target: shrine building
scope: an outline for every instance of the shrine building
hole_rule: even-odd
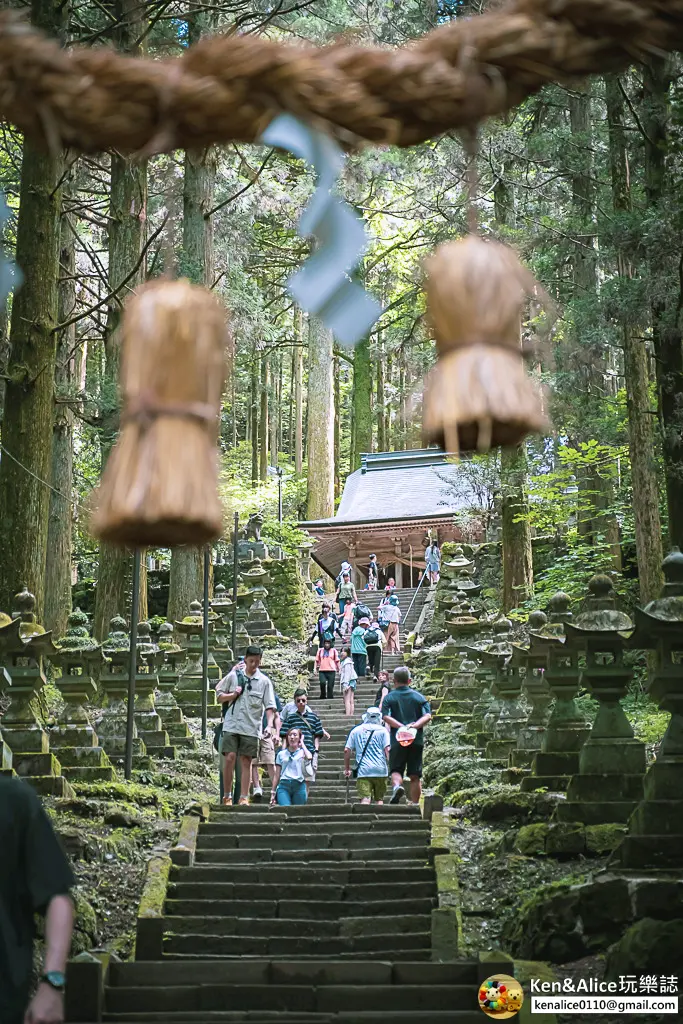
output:
[[[355,568],[354,581],[358,588],[365,586],[370,553],[375,553],[381,569],[380,586],[390,577],[395,577],[397,588],[417,586],[425,567],[424,552],[431,535],[440,545],[447,541],[462,540],[462,535],[453,514],[479,505],[461,463],[449,462],[441,449],[425,449],[361,455],[361,467],[347,477],[339,507],[334,517],[299,523],[317,542],[312,551],[313,560],[333,579],[339,574],[341,561],[346,560]],[[483,541],[483,531],[477,531],[476,537],[468,533],[467,540]]]

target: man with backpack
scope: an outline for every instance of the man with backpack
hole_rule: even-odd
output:
[[[353,629],[359,624],[362,619],[367,619],[371,621],[372,612],[369,607],[361,602],[359,602],[354,606],[353,617]]]
[[[411,801],[416,804],[420,801],[423,754],[423,730],[432,718],[430,704],[422,694],[411,686],[411,676],[408,667],[402,666],[394,669],[393,680],[394,688],[383,700],[381,710],[384,722],[391,732],[390,769],[392,775],[393,791],[390,803],[398,803],[406,796],[403,779],[406,772],[410,780]]]
[[[249,646],[244,655],[244,669],[239,664],[216,686],[217,700],[223,705],[229,705],[223,720],[221,752],[224,756],[223,769],[224,794],[222,803],[231,806],[234,773],[238,755],[240,759],[240,793],[239,804],[247,805],[252,772],[252,761],[259,756],[259,739],[272,737],[276,707],[274,688],[270,679],[260,671],[262,648]],[[264,711],[266,716],[266,729],[261,728]]]
[[[367,652],[369,669],[372,674],[377,678],[381,669],[382,651],[383,645],[386,641],[385,637],[376,620],[374,620],[364,634]]]
[[[382,724],[381,711],[379,707],[369,707],[363,717],[363,723],[351,730],[345,745],[344,756],[344,773],[347,779],[354,775],[356,779],[356,785],[361,804],[370,804],[374,798],[376,804],[383,804],[387,784],[390,743],[389,733]],[[356,768],[352,771],[350,765],[351,752],[355,754]]]

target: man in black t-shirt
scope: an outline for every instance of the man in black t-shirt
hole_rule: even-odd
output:
[[[403,778],[406,771],[410,780],[410,795],[412,803],[419,803],[421,792],[422,758],[423,754],[423,728],[431,719],[430,704],[422,694],[411,687],[411,676],[407,667],[403,666],[395,669],[393,675],[394,689],[382,701],[382,713],[385,724],[390,728],[391,740],[389,769],[392,775],[393,791],[390,803],[399,803],[405,795]],[[415,738],[409,745],[403,746],[398,742],[397,733],[400,728],[409,728],[417,730]]]
[[[68,862],[39,799],[28,783],[0,776],[0,1023],[9,1024],[60,1024],[64,1018],[64,977],[73,927],[73,907],[69,892],[75,881]],[[34,913],[45,914],[45,946],[44,969],[36,992],[28,1008],[31,976],[34,933]]]

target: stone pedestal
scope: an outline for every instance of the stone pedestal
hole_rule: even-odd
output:
[[[648,690],[661,709],[672,714],[655,761],[645,776],[643,798],[636,808],[630,820],[628,833],[613,857],[614,866],[634,872],[679,878],[683,869],[683,566],[683,556],[677,548],[663,561],[665,583],[661,597],[635,613],[636,630],[630,642],[633,647],[655,648],[656,664]]]
[[[513,648],[513,657],[524,667],[523,692],[530,707],[529,715],[519,731],[516,747],[510,752],[509,763],[511,769],[530,770],[534,756],[541,749],[548,722],[552,697],[545,677],[548,654],[548,643],[545,637],[538,633],[531,631],[529,648]],[[548,620],[543,612],[533,612],[528,619],[531,630],[544,628]]]
[[[178,704],[175,694],[182,668],[186,661],[186,651],[173,642],[173,624],[166,622],[161,625],[159,632],[159,648],[164,660],[159,665],[157,673],[158,688],[159,692],[155,699],[156,710],[161,719],[163,729],[167,732],[173,746],[195,749],[196,743],[182,710]]]
[[[169,736],[163,726],[155,705],[155,692],[158,686],[157,665],[163,662],[164,656],[151,641],[150,623],[144,622],[138,625],[138,640],[136,666],[135,699],[135,721],[140,736],[144,742],[148,753],[152,756],[167,759],[174,759],[176,754],[175,747],[171,745]]]
[[[257,639],[267,635],[277,635],[277,631],[268,613],[264,600],[267,596],[267,591],[262,587],[257,587],[253,589],[254,600],[250,607],[245,627],[250,636]]]
[[[103,658],[100,647],[88,632],[86,615],[77,608],[69,616],[67,630],[57,643],[58,651],[49,658],[61,673],[54,681],[66,704],[56,724],[50,731],[50,746],[57,752],[65,777],[71,781],[103,782],[116,780],[115,770],[99,741],[84,706],[95,697],[97,688],[93,676],[99,675]]]
[[[526,713],[521,701],[523,667],[519,660],[511,656],[509,660],[499,668],[495,691],[502,702],[498,716],[493,725],[492,739],[487,743],[486,754],[487,758],[508,760],[512,751],[516,748],[520,732],[526,720]]]
[[[186,715],[197,718],[201,717],[202,709],[203,665],[203,625],[202,606],[197,600],[190,605],[190,614],[181,622],[175,622],[175,628],[182,638],[182,644],[186,651],[186,660],[181,670],[175,693],[178,704]],[[209,650],[207,697],[207,714],[210,719],[220,718],[220,706],[216,703],[215,686],[221,677],[220,670]]]
[[[106,695],[108,704],[96,726],[98,736],[101,744],[112,761],[119,765],[124,762],[126,749],[127,701],[129,681],[130,639],[126,629],[126,621],[118,616],[111,619],[109,636],[102,646],[105,659],[100,675],[100,684]],[[151,759],[147,753],[145,745],[138,733],[137,725],[133,721],[133,738],[132,742],[133,764],[135,768],[144,769],[151,767]]]
[[[25,589],[14,599],[20,610],[19,616],[0,630],[0,657],[5,667],[5,679],[9,677],[11,684],[8,691],[12,701],[1,722],[2,738],[12,750],[12,769],[43,795],[67,796],[73,793],[56,758],[49,753],[49,737],[33,710],[36,701],[45,683],[44,658],[55,652],[51,637],[36,621],[33,612],[36,598]]]
[[[590,730],[576,703],[579,685],[578,651],[569,647],[559,638],[548,638],[550,645],[547,670],[545,678],[555,702],[542,743],[542,748],[534,757],[531,775],[521,781],[522,791],[532,791],[542,786],[552,791],[566,790],[572,775],[578,772],[580,751]]]
[[[590,596],[586,610],[574,623],[566,626],[567,642],[584,649],[587,662],[581,674],[581,682],[599,702],[599,709],[590,733],[580,752],[578,773],[572,776],[567,793],[567,800],[557,807],[557,818],[562,821],[579,821],[587,824],[626,823],[643,795],[643,780],[646,765],[644,744],[634,738],[633,731],[620,702],[625,697],[633,672],[623,661],[625,642],[622,633],[630,632],[633,625],[629,617],[617,609],[611,580],[605,576],[596,576],[589,583]]]

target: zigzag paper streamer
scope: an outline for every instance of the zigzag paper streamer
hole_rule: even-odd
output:
[[[364,337],[381,314],[383,308],[362,286],[352,280],[351,275],[366,248],[368,239],[362,221],[334,191],[344,160],[343,152],[333,139],[289,114],[281,114],[270,123],[260,139],[263,143],[290,151],[313,167],[317,176],[318,187],[299,221],[298,230],[302,237],[312,236],[317,244],[314,252],[288,282],[288,291],[302,308],[320,318],[343,345],[354,345]]]
[[[4,246],[0,238],[0,304],[4,302],[12,289],[20,286],[23,280],[23,276],[19,268],[5,256]],[[4,195],[0,189],[0,236],[1,236],[6,223],[11,216],[11,212],[6,202]]]

